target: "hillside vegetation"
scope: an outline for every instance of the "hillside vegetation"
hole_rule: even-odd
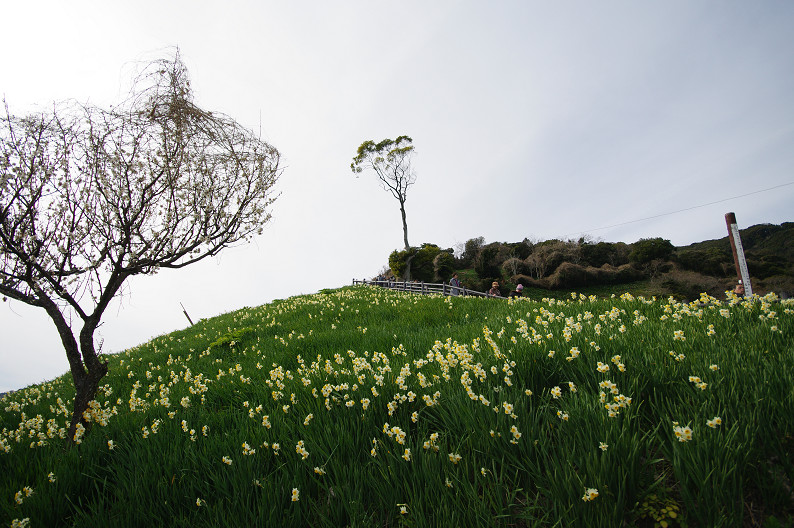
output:
[[[430,242],[409,250],[392,252],[389,259],[390,270],[399,278],[404,274],[406,261],[412,254],[411,279],[427,282],[448,281],[454,271],[458,272],[466,288],[488,291],[493,281],[499,281],[503,296],[520,282],[537,298],[549,296],[549,292],[609,288],[637,283],[632,289],[639,288],[651,295],[664,296],[673,295],[680,300],[696,300],[702,291],[718,297],[735,286],[737,276],[728,236],[677,248],[663,238],[642,239],[631,244],[596,241],[586,239],[533,241],[527,239],[516,243],[486,242],[482,237],[470,239],[461,247],[444,249]],[[754,292],[764,294],[773,291],[785,297],[794,295],[794,222],[780,225],[759,224],[740,231]]]
[[[704,295],[692,304],[627,295],[602,298],[572,294],[565,300],[509,300],[414,295],[362,286],[291,298],[209,319],[116,355],[108,356],[110,371],[89,412],[93,429],[78,434],[74,448],[64,447],[73,390],[66,376],[7,395],[0,402],[0,523],[4,526],[296,526],[581,526],[606,527],[784,525],[794,523],[794,390],[794,303],[774,298],[720,301]]]

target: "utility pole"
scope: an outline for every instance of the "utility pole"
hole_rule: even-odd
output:
[[[735,215],[732,211],[725,214],[726,223],[728,228],[729,238],[732,250],[739,283],[743,285],[746,297],[753,295],[751,282],[745,258],[739,231],[737,224]]]

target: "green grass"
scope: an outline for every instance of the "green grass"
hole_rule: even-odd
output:
[[[8,395],[0,401],[0,525],[44,526],[624,526],[736,526],[753,519],[790,525],[794,508],[791,487],[794,477],[794,304],[770,298],[724,304],[710,297],[688,304],[631,296],[569,295],[567,299],[506,300],[412,295],[365,286],[297,297],[212,318],[108,358],[110,370],[96,399],[92,430],[73,448],[64,447],[73,390],[68,376]]]

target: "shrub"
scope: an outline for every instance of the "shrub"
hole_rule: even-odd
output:
[[[550,286],[555,289],[563,289],[576,288],[587,284],[593,282],[594,277],[588,273],[586,269],[579,265],[568,262],[563,262],[549,279]]]
[[[511,248],[511,256],[522,260],[527,258],[532,252],[533,246],[526,238],[524,241],[515,243],[505,244]]]
[[[464,268],[471,267],[480,250],[485,245],[485,240],[482,236],[470,239],[465,242],[463,251],[459,263],[458,262],[459,267]]]
[[[502,264],[502,268],[508,275],[513,276],[520,274],[524,275],[529,272],[529,268],[524,260],[515,257],[505,260]]]
[[[533,287],[548,290],[550,289],[550,287],[548,279],[536,279],[526,275],[519,274],[511,277],[511,281],[517,284],[522,284],[526,287]]]
[[[622,284],[636,281],[643,278],[643,274],[638,270],[629,264],[625,264],[617,267],[605,265],[600,268],[603,277],[611,284]]]
[[[717,277],[721,277],[725,276],[726,265],[733,266],[732,254],[715,247],[702,250],[682,250],[677,253],[677,261],[683,269],[697,272]]]
[[[763,279],[778,275],[786,275],[788,270],[789,264],[785,258],[775,255],[763,255],[756,258],[748,258],[747,263],[751,276]]]
[[[481,279],[490,278],[497,278],[501,275],[497,259],[497,254],[499,250],[499,243],[493,243],[481,248],[474,261],[474,268],[478,275]]]
[[[407,260],[414,252],[416,248],[411,248],[411,250],[394,250],[389,256],[388,264],[390,268],[396,277],[400,278],[404,276],[407,266]]]
[[[707,293],[713,297],[724,298],[725,291],[732,288],[732,283],[724,279],[720,279],[704,275],[690,271],[677,270],[666,273],[653,280],[659,283],[664,289],[677,298],[684,299],[691,301],[699,298],[701,293]]]
[[[481,278],[477,287],[477,290],[481,292],[488,292],[491,287],[493,282],[499,282],[501,278],[497,277],[485,277]],[[503,295],[505,292],[505,287],[500,284],[500,295]]]
[[[580,259],[581,255],[578,244],[569,242],[564,242],[557,240],[552,240],[537,245],[532,253],[525,261],[529,272],[536,278],[540,278],[551,275],[565,261],[577,263]]]
[[[447,251],[442,251],[436,255],[433,261],[434,273],[434,280],[443,282],[447,282],[451,277],[455,270],[455,260],[452,254]]]
[[[794,296],[794,276],[788,275],[778,275],[765,279],[752,282],[754,292],[762,295],[769,292],[775,292],[780,295],[781,298],[786,299]]]
[[[641,239],[632,245],[632,249],[629,255],[629,260],[633,263],[642,265],[649,263],[654,260],[668,260],[676,248],[668,240],[657,237],[655,238]]]
[[[585,243],[580,246],[580,250],[582,255],[582,260],[589,265],[595,267],[600,267],[605,264],[614,264],[618,253],[616,245],[612,243],[601,242],[594,244]]]
[[[425,243],[419,248],[413,247],[408,250],[394,251],[390,254],[389,261],[389,266],[396,276],[400,277],[404,277],[407,267],[408,259],[412,257],[411,264],[411,279],[426,282],[432,282],[435,278],[435,272],[434,259],[441,251],[438,245],[429,243]]]
[[[440,247],[434,244],[428,243],[424,243],[416,252],[415,256],[411,264],[411,278],[423,282],[433,282],[436,276],[434,262],[435,257],[441,253]]]

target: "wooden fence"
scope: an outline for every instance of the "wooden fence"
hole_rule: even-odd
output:
[[[445,283],[434,283],[382,280],[384,281],[370,280],[359,280],[353,279],[353,285],[371,285],[378,286],[395,290],[418,294],[435,294],[461,296],[475,296],[493,298],[506,298],[501,296],[496,296],[474,290],[468,289],[463,286],[455,287]]]

